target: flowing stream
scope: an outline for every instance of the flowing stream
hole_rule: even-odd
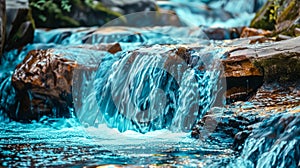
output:
[[[271,164],[278,167],[288,165],[295,167],[300,166],[299,157],[299,117],[297,113],[282,110],[272,117],[260,116],[255,110],[246,117],[232,118],[234,112],[224,108],[225,103],[223,95],[226,85],[222,78],[223,69],[220,62],[224,55],[224,51],[218,48],[223,45],[220,41],[209,40],[201,28],[163,26],[152,28],[114,27],[115,33],[110,33],[110,27],[104,27],[95,34],[96,28],[60,29],[48,31],[36,29],[34,43],[26,46],[20,50],[13,50],[4,54],[2,60],[0,79],[0,167],[83,167],[108,166],[149,167],[154,166],[213,167],[264,167]],[[34,49],[47,49],[54,48],[54,54],[67,54],[69,59],[77,57],[79,62],[89,66],[89,60],[79,57],[87,54],[97,57],[97,66],[94,70],[83,73],[79,71],[74,73],[72,91],[74,107],[70,107],[68,111],[72,117],[66,118],[52,118],[44,116],[35,121],[23,123],[10,120],[8,115],[18,113],[19,107],[17,100],[16,90],[11,86],[11,77],[16,66],[24,59],[28,52]],[[194,8],[199,6],[191,4],[169,3],[161,1],[159,5],[167,9],[174,9],[182,20],[188,25],[191,21],[196,27],[206,22],[209,26],[230,25],[236,20],[232,18],[225,22],[211,19],[207,20],[197,17]],[[114,54],[94,52],[73,46],[88,44],[110,43],[117,42],[121,45],[122,51]],[[240,130],[233,129],[249,126],[255,130],[246,141],[243,149],[234,149],[234,138],[228,134],[237,134]],[[206,115],[216,117],[203,128],[199,139],[191,138],[191,129]],[[239,16],[237,26],[248,24],[255,7],[244,10],[249,11]],[[227,13],[235,1],[222,2],[226,10],[220,12]],[[217,1],[211,0],[208,7],[219,8]],[[191,50],[182,50],[182,46],[194,44]],[[275,136],[276,140],[267,140],[269,135]],[[239,125],[245,121],[251,123],[245,126]],[[274,134],[273,126],[280,131]],[[299,106],[291,110],[299,112]],[[201,1],[200,6],[203,5],[209,1]],[[235,128],[226,128],[227,124]],[[247,107],[254,105],[248,102]],[[263,3],[259,0],[255,3]],[[189,55],[187,60],[185,54]]]
[[[223,86],[219,79],[222,70],[218,61],[223,56],[219,50],[206,51],[202,46],[190,52],[192,60],[188,60],[190,65],[182,58],[176,55],[176,43],[182,43],[185,39],[167,36],[150,31],[148,38],[151,43],[157,41],[154,37],[163,38],[166,43],[175,43],[172,47],[163,47],[138,49],[133,52],[129,52],[128,43],[120,43],[125,50],[115,55],[108,54],[103,57],[99,65],[98,70],[84,75],[81,81],[74,81],[74,103],[80,101],[80,106],[75,106],[75,118],[65,119],[56,119],[44,117],[37,121],[27,124],[10,121],[5,116],[5,112],[1,109],[1,162],[3,166],[35,166],[88,165],[118,164],[125,165],[188,165],[196,167],[210,164],[230,157],[233,153],[226,143],[222,144],[207,143],[190,138],[190,130],[201,117],[213,106],[216,99],[216,94]],[[21,52],[13,51],[5,54],[4,67],[1,87],[2,91],[1,100],[7,102],[1,104],[8,106],[14,103],[14,89],[10,84],[13,67],[23,59],[26,52],[33,49],[57,48],[57,53],[67,53],[71,58],[78,50],[62,52],[60,44],[73,38],[81,39],[84,34],[80,31],[62,39],[58,37],[64,34],[50,31],[41,36],[42,31],[36,34],[36,43],[25,47]],[[50,37],[54,43],[42,44],[46,37]],[[200,65],[205,66],[204,70],[197,70]],[[199,45],[204,45],[198,35]],[[214,47],[209,43],[204,42],[210,48]],[[188,44],[193,36],[186,40]],[[181,29],[182,33],[185,33],[185,29]],[[84,83],[77,86],[75,83]]]

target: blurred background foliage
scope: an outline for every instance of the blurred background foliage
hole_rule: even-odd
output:
[[[101,2],[97,1],[89,0],[83,0],[85,1],[79,0],[30,0],[29,4],[32,11],[36,26],[39,27],[55,28],[62,27],[68,27],[89,26],[102,25],[111,20],[121,16],[121,14],[113,11],[103,6]]]

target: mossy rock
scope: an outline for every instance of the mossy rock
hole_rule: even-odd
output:
[[[3,20],[3,24],[5,28],[6,29],[2,28],[5,33],[4,32],[3,37],[5,37],[4,44],[4,50],[7,51],[14,49],[18,49],[21,48],[29,43],[33,43],[35,25],[34,22],[31,11],[29,8],[27,3],[22,3],[16,0],[9,0],[11,1],[6,1],[5,8],[5,16]]]
[[[103,6],[101,2],[94,3],[93,1],[69,0],[64,0],[60,1],[54,0],[30,0],[30,7],[32,10],[34,19],[37,27],[51,28],[68,27],[91,26],[100,26],[111,20],[122,15],[118,13],[113,11]]]
[[[6,32],[7,34],[5,42],[5,50],[10,51],[8,50],[20,48],[24,46],[29,43],[33,43],[35,25],[32,16],[30,9],[25,9],[21,8],[16,10],[14,9],[7,9],[7,15],[15,15],[15,17],[10,24],[11,24],[11,28]]]
[[[296,35],[289,33],[284,33],[291,30],[295,25],[296,20],[300,18],[300,1],[298,0],[268,0],[267,2],[260,10],[252,21],[250,27],[274,31],[274,35],[281,34],[279,33],[288,34],[294,36]]]

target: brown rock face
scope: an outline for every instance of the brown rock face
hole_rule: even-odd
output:
[[[252,93],[258,89],[264,82],[286,82],[295,81],[299,80],[300,64],[300,49],[299,51],[300,37],[273,43],[266,43],[259,45],[250,45],[243,47],[243,45],[240,45],[228,52],[228,57],[223,62],[225,69],[225,75],[227,82],[227,98],[234,100],[244,100],[250,98]]]
[[[227,59],[223,60],[224,72],[224,76],[226,77],[227,85],[227,89],[226,94],[227,102],[230,102],[240,100],[244,100],[248,99],[251,95],[251,94],[255,92],[258,87],[262,85],[263,81],[263,74],[251,61],[246,55],[239,55],[241,56],[229,57]]]
[[[244,37],[259,36],[264,36],[271,35],[272,32],[267,30],[258,29],[245,27],[242,29],[241,37],[243,38]]]
[[[254,65],[247,56],[246,56],[240,55],[242,56],[230,57],[223,61],[225,70],[225,75],[227,78],[230,77],[236,77],[253,76],[263,76],[263,75],[258,68],[254,66]]]
[[[8,114],[12,119],[21,120],[30,120],[39,119],[41,116],[46,115],[56,117],[67,117],[71,115],[69,108],[73,108],[72,91],[73,79],[74,71],[79,72],[82,70],[87,71],[95,71],[104,55],[108,53],[107,51],[114,53],[121,50],[120,45],[116,44],[115,45],[97,46],[87,46],[86,48],[78,47],[71,47],[67,49],[59,49],[39,50],[31,51],[20,65],[16,69],[12,77],[12,83],[16,90],[19,98],[19,108],[15,114]]]

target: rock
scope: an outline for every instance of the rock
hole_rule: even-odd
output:
[[[248,58],[253,62],[255,66],[261,69],[264,75],[264,82],[277,81],[281,82],[292,81],[296,81],[299,79],[300,65],[300,51],[299,47],[300,37],[274,43],[265,43],[261,45],[254,45],[247,48],[243,48],[232,50],[229,55],[233,58],[242,56],[246,56]]]
[[[116,1],[112,0],[94,1],[82,1],[78,0],[72,1],[66,4],[61,1],[41,2],[37,0],[30,0],[30,6],[32,10],[34,19],[37,27],[48,28],[74,27],[82,27],[97,26],[101,26],[112,20],[117,18],[125,14],[146,11],[156,11],[156,6],[154,1]],[[121,18],[120,21],[125,22]]]
[[[6,24],[6,2],[5,0],[1,0],[0,3],[0,55],[2,55],[4,47],[5,41],[5,36],[6,32],[5,34]],[[0,58],[0,64],[1,62],[1,56]]]
[[[204,28],[203,30],[208,37],[209,39],[216,40],[223,40],[239,38],[241,35],[241,28],[226,28]]]
[[[1,53],[5,50],[7,51],[13,49],[17,49],[22,47],[29,43],[33,42],[34,30],[34,23],[31,14],[31,12],[28,7],[28,1],[26,0],[14,0],[10,1],[1,1],[1,6],[0,4],[1,10],[0,14],[1,18],[1,38],[0,53]]]
[[[204,128],[205,130],[205,125],[209,118],[214,118],[215,121],[218,122],[216,127],[214,131],[219,132],[223,132],[227,135],[228,135],[233,139],[236,134],[241,131],[245,129],[243,128],[251,124],[252,123],[248,121],[248,119],[236,116],[229,115],[223,116],[212,116],[206,115],[199,121],[193,129],[192,133],[191,134],[192,137],[197,139],[201,138],[200,135]]]
[[[230,102],[240,100],[246,100],[250,98],[261,85],[265,82],[273,82],[277,81],[282,83],[290,81],[296,81],[299,79],[300,65],[300,49],[299,51],[300,38],[294,38],[288,40],[272,43],[265,43],[258,45],[247,45],[247,47],[243,44],[241,45],[233,46],[233,49],[229,49],[227,58],[223,60],[225,71],[225,75],[227,82],[227,100]]]
[[[271,34],[273,32],[266,30],[251,28],[245,27],[242,29],[241,38],[242,38],[254,36],[267,36]]]
[[[18,101],[18,108],[15,112],[11,112],[7,115],[12,119],[19,121],[24,121],[37,120],[44,115],[47,115],[53,117],[69,117],[74,114],[71,113],[73,107],[72,88],[74,75],[79,75],[73,73],[80,73],[83,71],[94,71],[97,69],[99,62],[104,55],[109,51],[114,53],[121,50],[117,43],[113,45],[99,46],[93,46],[85,48],[81,47],[68,47],[68,49],[63,48],[59,49],[37,50],[29,52],[27,56],[22,63],[18,65],[12,77],[12,84],[16,90]]]
[[[298,90],[300,90],[300,84],[298,80],[297,82],[273,83],[265,84],[257,90],[256,94],[252,97],[249,101],[255,104],[261,108],[263,107],[268,108],[273,107],[278,108],[283,107],[282,111],[285,111],[284,107],[288,107],[290,108],[295,106],[300,105],[299,95]]]
[[[227,59],[223,60],[223,64],[225,69],[225,74],[224,74],[227,78],[230,77],[238,77],[257,76],[263,76],[263,75],[257,67],[255,67],[255,66],[247,56],[239,55],[241,56],[229,57]]]
[[[251,27],[255,28],[259,28],[267,30],[271,30],[274,31],[274,35],[276,35],[280,33],[283,33],[287,35],[296,36],[293,32],[295,27],[299,27],[300,26],[297,22],[297,21],[300,17],[300,2],[297,0],[275,0],[273,1],[268,1],[256,15],[254,19],[253,19],[251,23]]]
[[[103,6],[101,2],[93,1],[81,1],[77,0],[67,3],[63,3],[63,1],[47,1],[41,2],[37,0],[30,0],[30,8],[32,9],[33,17],[35,21],[37,27],[48,28],[70,27],[91,26],[100,26],[111,20],[121,16],[121,14],[117,12],[114,12],[107,8]]]

